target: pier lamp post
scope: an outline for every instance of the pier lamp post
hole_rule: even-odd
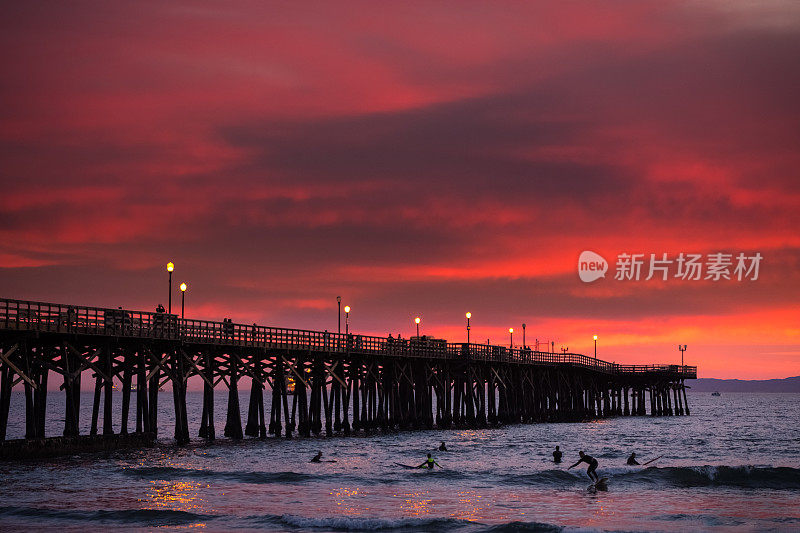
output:
[[[340,335],[341,331],[341,296],[337,296],[337,301],[338,311],[337,315],[338,319],[338,332]]]
[[[346,335],[349,335],[349,318],[350,306],[345,306],[344,308],[346,319]]]
[[[523,338],[523,344],[522,348],[525,349],[526,349],[526,324],[524,323],[522,324]]]
[[[421,320],[420,317],[416,317],[414,321],[416,325],[416,334],[419,339],[419,325]]]
[[[510,340],[510,348],[513,349],[513,328],[509,328]]]
[[[597,358],[597,344],[598,336],[596,335],[593,336],[594,342],[594,355],[595,361]]]
[[[172,277],[172,273],[174,269],[174,264],[171,262],[167,262],[166,268],[168,272],[169,280],[168,285],[169,289],[168,302],[168,313],[171,314],[171,307],[172,293],[171,289]]]
[[[466,316],[466,321],[467,340],[467,344],[471,343],[470,342],[470,324],[471,312],[467,312],[465,316]]]
[[[180,288],[182,294],[181,301],[181,317],[182,321],[184,319],[185,303],[185,293],[187,289],[187,284],[185,283],[181,283]]]
[[[686,351],[687,347],[687,345],[683,344],[685,345],[678,345],[678,348],[681,352],[681,365],[683,368],[684,364],[684,352]]]

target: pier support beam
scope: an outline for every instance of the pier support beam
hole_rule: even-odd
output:
[[[238,365],[237,358],[229,353],[229,377],[230,381],[229,386],[226,423],[224,430],[224,435],[235,440],[243,439],[238,392]]]

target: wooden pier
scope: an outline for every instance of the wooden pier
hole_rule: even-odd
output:
[[[198,375],[205,388],[198,436],[215,440],[219,421],[214,419],[214,389],[223,385],[228,390],[227,413],[222,432],[227,437],[308,436],[428,428],[476,428],[519,423],[590,420],[605,417],[690,415],[683,380],[696,378],[696,367],[673,365],[619,365],[574,353],[554,353],[490,345],[454,343],[424,337],[403,339],[291,329],[187,319],[168,314],[0,299],[0,442],[6,438],[12,388],[22,386],[25,394],[26,439],[43,439],[49,378],[57,378],[66,403],[63,437],[78,437],[81,381],[87,372],[95,385],[90,434],[114,435],[114,379],[121,383],[120,434],[128,434],[131,424],[137,433],[153,435],[157,432],[159,389],[169,382],[175,417],[174,439],[181,445],[190,441],[189,418],[186,401],[187,379]],[[239,399],[239,379],[251,378],[244,428]],[[269,402],[269,421],[265,415],[265,402]]]

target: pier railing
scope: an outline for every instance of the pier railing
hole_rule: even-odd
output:
[[[174,314],[129,310],[120,308],[114,309],[7,299],[0,299],[0,329],[71,334],[108,336],[273,349],[300,350],[439,359],[454,359],[539,365],[570,365],[608,374],[619,374],[663,372],[687,378],[696,378],[696,367],[676,365],[620,365],[575,353],[556,353],[484,344],[448,343],[442,340],[423,337],[413,337],[409,339],[281,328],[181,318]]]

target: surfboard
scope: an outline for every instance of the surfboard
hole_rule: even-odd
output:
[[[404,468],[411,469],[415,469],[419,468],[418,466],[414,466],[398,463],[393,463],[396,465]]]
[[[592,491],[598,491],[596,490],[604,491],[608,491],[607,481],[606,477],[600,479],[595,483],[594,483],[587,488],[587,490]]]
[[[642,466],[645,466],[663,457],[663,455],[662,455],[653,459],[642,464]]]

